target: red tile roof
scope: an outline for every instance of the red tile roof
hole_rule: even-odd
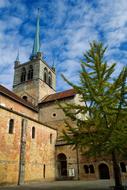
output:
[[[67,98],[72,97],[76,95],[76,93],[74,89],[69,89],[71,90],[67,90],[65,91],[52,94],[45,97],[40,104],[43,103],[51,102],[54,101]]]
[[[9,98],[10,98],[19,103],[25,106],[30,108],[31,109],[35,111],[37,111],[37,110],[31,103],[27,102],[21,98],[11,91],[4,87],[5,86],[0,85],[0,93],[1,93],[8,97]]]

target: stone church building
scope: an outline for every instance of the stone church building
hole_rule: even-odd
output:
[[[44,60],[40,51],[39,26],[39,17],[38,15],[36,30],[32,54],[29,61],[21,64],[18,56],[14,65],[14,72],[13,91],[9,90],[0,84],[0,152],[0,185],[9,184],[22,184],[28,182],[63,180],[86,180],[105,179],[109,179],[113,177],[113,171],[111,159],[100,158],[96,159],[87,159],[80,153],[78,149],[73,150],[71,146],[60,139],[61,132],[64,127],[64,120],[67,119],[62,110],[58,109],[56,101],[63,103],[66,102],[78,103],[79,101],[78,95],[72,89],[61,92],[56,92],[56,72],[54,66],[50,67]],[[123,178],[127,176],[125,163],[121,161],[120,165]],[[76,125],[73,122],[72,125]]]

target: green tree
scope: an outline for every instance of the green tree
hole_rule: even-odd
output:
[[[119,190],[123,189],[119,165],[118,163],[121,156],[124,156],[125,151],[127,148],[127,98],[127,67],[123,68],[117,77],[115,77],[115,68],[116,64],[107,64],[106,60],[104,55],[107,48],[101,43],[94,42],[90,44],[90,49],[84,55],[81,61],[82,68],[80,74],[80,84],[76,85],[67,80],[63,75],[64,80],[74,88],[75,92],[79,95],[81,103],[80,105],[68,103],[64,105],[59,105],[63,110],[68,117],[75,122],[77,127],[74,127],[69,124],[69,122],[66,122],[66,129],[63,133],[64,140],[78,148],[82,151],[82,153],[88,156],[100,156],[102,155],[107,156],[111,156],[113,163],[114,174],[115,184],[115,190]]]

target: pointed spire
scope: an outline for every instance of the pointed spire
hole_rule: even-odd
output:
[[[17,56],[15,61],[19,62],[19,50],[18,48]]]
[[[17,56],[15,62],[15,66],[16,68],[19,64],[20,66],[19,55],[19,50],[18,48]]]
[[[51,70],[54,70],[55,73],[56,67],[55,63],[54,60],[53,58],[53,63],[51,68],[53,69]]]
[[[37,17],[36,30],[35,37],[33,47],[32,54],[31,58],[32,57],[36,56],[39,51],[40,53],[40,11],[38,7],[38,13]]]

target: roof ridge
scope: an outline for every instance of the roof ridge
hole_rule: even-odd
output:
[[[4,86],[0,84],[0,92],[7,96],[8,96],[14,100],[24,105],[25,106],[35,110],[36,111],[37,111],[36,107],[35,107],[29,102],[27,102],[24,100],[19,96],[12,91],[8,89]]]
[[[74,89],[70,89],[63,91],[51,94],[47,95],[40,103],[40,104],[43,103],[49,102],[57,100],[66,98],[71,97],[76,95],[76,93]]]
[[[52,94],[46,95],[48,96],[58,94],[71,91],[71,90],[76,91],[73,89],[67,89],[69,90],[60,91]]]

